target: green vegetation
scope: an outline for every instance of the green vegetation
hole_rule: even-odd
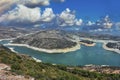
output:
[[[120,74],[108,74],[95,72],[91,72],[84,70],[83,70],[79,67],[69,67],[58,65],[57,66],[58,68],[62,70],[66,71],[73,74],[84,77],[89,78],[88,80],[120,80]]]
[[[91,72],[83,70],[82,70],[78,67],[72,67],[61,65],[52,65],[48,63],[39,63],[34,60],[30,57],[25,55],[19,55],[10,51],[7,51],[2,49],[1,51],[0,49],[0,63],[4,63],[10,65],[11,67],[11,71],[17,74],[28,76],[32,76],[33,77],[37,80],[120,80],[120,75],[116,74],[103,74],[95,72]]]

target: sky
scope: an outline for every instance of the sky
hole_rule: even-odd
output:
[[[51,2],[53,3],[49,6],[47,7],[52,7],[53,9],[56,13],[60,13],[62,11],[66,8],[70,8],[71,10],[75,10],[76,12],[77,17],[79,17],[86,20],[89,19],[94,21],[95,20],[99,19],[99,18],[104,16],[106,15],[110,15],[111,17],[112,18],[116,21],[120,20],[120,9],[119,11],[120,7],[120,0],[67,0],[63,3],[59,4],[58,2],[58,4]]]
[[[118,30],[120,31],[120,4],[119,6],[120,0],[1,0],[0,3],[0,26],[13,26],[18,27],[22,26],[27,27],[25,26],[40,27],[51,27],[51,26],[63,28],[64,27],[68,27],[73,29],[75,27],[86,30],[100,31],[105,31],[109,30],[113,31],[113,29]]]

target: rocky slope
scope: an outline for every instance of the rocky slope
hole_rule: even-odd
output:
[[[5,56],[5,55],[8,56],[10,56],[7,54],[12,54],[10,55],[11,57],[13,52],[9,49],[6,47],[2,45],[0,45],[0,80],[35,80],[35,79],[29,76],[25,76],[23,75],[17,74],[14,72],[12,72],[11,66],[12,64],[11,63],[7,64],[6,65],[7,60]],[[22,57],[22,55],[18,55],[21,57]],[[16,56],[17,56],[17,55],[16,54]]]

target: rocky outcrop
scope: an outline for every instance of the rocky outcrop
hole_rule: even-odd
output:
[[[82,40],[81,39],[80,44],[82,44],[86,46],[95,46],[96,43],[92,42],[94,41],[86,40]]]

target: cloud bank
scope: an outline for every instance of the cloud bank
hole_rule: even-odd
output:
[[[10,7],[11,5],[12,7],[13,1],[9,0],[1,0],[0,3],[0,15],[5,11],[9,9]]]
[[[55,1],[64,2],[64,0],[0,0],[0,15],[4,12],[10,8],[12,7],[10,6],[17,5],[23,5],[31,8],[43,6],[46,6],[50,4],[50,1]]]
[[[20,5],[22,4],[18,5],[14,8],[15,9],[9,11],[5,14],[3,14],[0,18],[0,24],[4,25],[13,26],[18,26],[18,23],[21,27],[22,25],[26,26],[25,25],[27,26],[31,24],[32,25],[33,23],[33,26],[37,24],[38,25],[44,24],[50,22],[48,23],[53,23],[58,25],[56,26],[71,26],[75,25],[78,26],[82,25],[82,21],[83,23],[82,19],[77,19],[75,15],[74,11],[72,11],[68,8],[59,14],[54,14],[54,10],[53,12],[52,8],[45,8],[44,12],[43,10],[42,12],[41,9],[37,7],[33,8],[28,7],[24,5]],[[58,20],[55,20],[56,19]]]
[[[22,5],[18,5],[16,8],[1,16],[0,19],[1,24],[11,25],[12,24],[16,24],[17,26],[18,22],[20,24],[26,24],[29,23],[27,24],[32,23],[39,21],[41,15],[40,12],[41,12],[39,8],[32,8],[32,9]]]

